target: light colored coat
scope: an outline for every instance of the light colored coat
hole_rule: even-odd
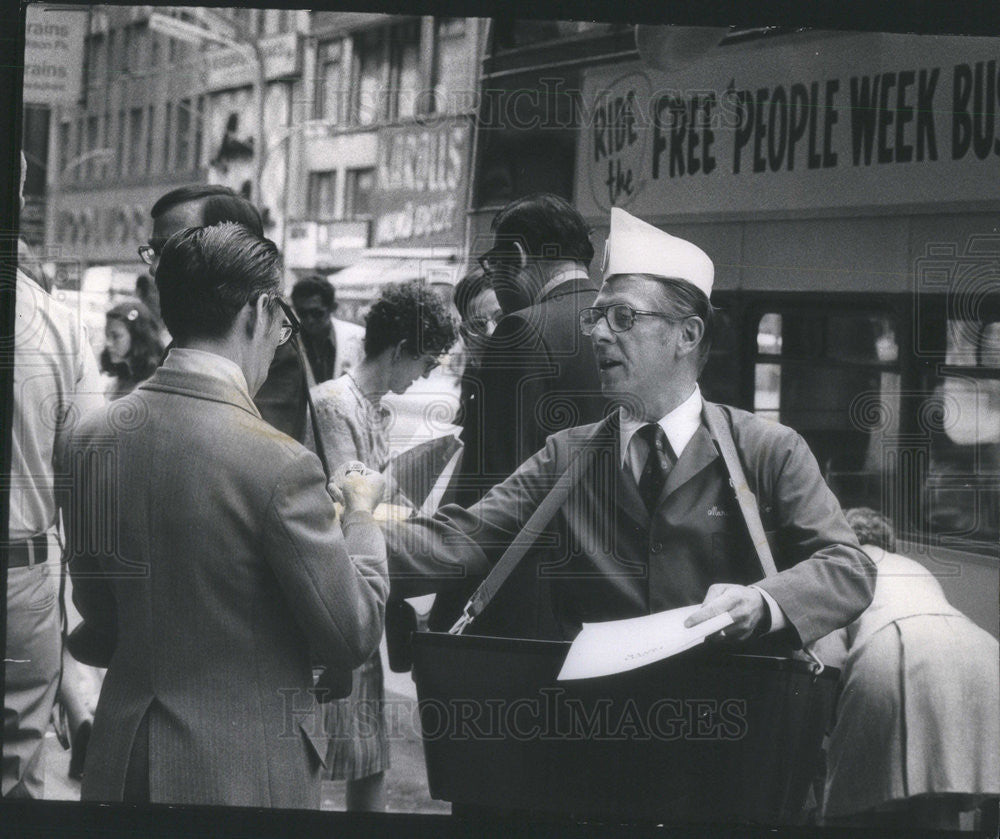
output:
[[[74,492],[68,517],[68,557],[76,604],[85,621],[115,640],[115,650],[101,694],[88,751],[81,797],[88,800],[121,801],[135,736],[144,717],[149,725],[149,789],[152,802],[318,808],[323,737],[312,688],[310,645],[326,665],[348,670],[367,660],[381,638],[386,590],[384,543],[370,516],[356,513],[341,531],[317,456],[263,422],[246,392],[214,375],[164,367],[131,394],[86,419],[73,439]]]

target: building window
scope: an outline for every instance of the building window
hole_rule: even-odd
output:
[[[917,482],[925,492],[921,505],[920,529],[946,544],[978,545],[983,554],[995,556],[1000,532],[1000,486],[996,477],[1000,472],[1000,310],[983,305],[983,319],[949,317],[933,331],[944,333],[944,364],[925,367],[921,390],[926,396],[919,407],[920,429],[929,439],[926,483]],[[975,303],[966,307],[954,305],[955,312],[975,312]],[[940,318],[940,310],[932,314]]]
[[[342,41],[327,42],[319,47],[314,116],[331,124],[339,124],[343,110],[341,104],[344,95],[342,69]]]
[[[355,92],[351,121],[356,124],[371,125],[383,119],[385,113],[384,90],[386,78],[385,37],[386,29],[374,29],[356,35],[354,46],[354,76],[356,83],[352,86]]]
[[[173,136],[173,103],[167,102],[165,106],[165,116],[163,136],[162,157],[162,170],[165,172],[171,172],[171,140]]]
[[[147,112],[146,151],[145,169],[147,173],[153,172],[155,168],[154,157],[154,139],[155,133],[154,128],[155,124],[154,119],[155,115],[154,104],[149,104]]]
[[[117,43],[117,34],[116,30],[112,29],[108,32],[107,40],[106,63],[108,77],[112,77],[115,73],[116,68],[118,64]]]
[[[470,52],[466,36],[466,22],[464,18],[437,18],[435,22],[435,43],[432,76],[434,111],[438,113],[453,113],[464,110],[468,107],[463,101],[463,88],[468,88],[469,80]]]
[[[283,33],[289,31],[289,22],[291,14],[288,10],[283,9],[276,12],[277,15],[276,28],[277,33]]]
[[[103,34],[95,34],[88,39],[88,50],[89,84],[102,83],[107,73],[107,58],[105,50],[105,40]]]
[[[59,126],[59,153],[61,180],[65,179],[68,180],[71,175],[68,169],[72,153],[71,148],[71,123],[68,121],[62,121]]]
[[[194,146],[191,167],[197,169],[201,167],[201,162],[203,138],[204,96],[199,96],[197,100],[196,111],[194,115]]]
[[[101,145],[102,154],[100,166],[100,178],[105,179],[113,175],[111,170],[110,151],[110,132],[111,114],[109,111],[105,111],[102,118],[101,129],[102,136]]]
[[[375,171],[372,167],[364,169],[349,169],[346,174],[345,189],[345,218],[355,220],[369,219],[371,215],[371,197],[375,184]]]
[[[178,104],[176,115],[177,126],[176,133],[176,146],[175,165],[178,170],[187,170],[192,165],[189,158],[191,146],[190,138],[191,126],[191,111],[192,99],[183,99]]]
[[[145,50],[145,44],[147,32],[137,26],[131,26],[124,29],[128,34],[128,47],[127,70],[134,75],[138,75],[142,73],[146,61]]]
[[[856,312],[790,307],[786,310],[765,312],[758,321],[755,360],[754,413],[793,427],[807,441],[826,479],[844,506],[882,507],[880,495],[885,473],[886,440],[900,433],[900,375],[897,318],[877,311]],[[884,422],[868,422],[877,404],[884,415]]]
[[[416,114],[416,104],[421,87],[420,66],[420,21],[416,20],[395,26],[390,29],[390,41],[389,118],[392,120],[410,118]]]
[[[308,178],[308,185],[307,208],[309,218],[318,221],[328,221],[336,218],[335,192],[336,186],[336,170],[310,172]]]
[[[245,34],[249,33],[251,29],[251,20],[252,10],[245,8],[238,8],[233,11],[233,19],[240,31]]]
[[[118,59],[115,66],[116,70],[123,73],[127,73],[130,69],[129,64],[132,49],[131,38],[131,28],[126,26],[121,29],[119,48],[118,51]]]
[[[149,32],[150,46],[150,66],[154,67],[158,66],[160,60],[161,40],[159,36],[153,32]]]
[[[128,171],[128,165],[124,155],[125,145],[126,119],[126,114],[124,110],[119,110],[116,125],[116,157],[119,177],[124,177]]]
[[[144,109],[140,107],[130,109],[129,126],[129,163],[128,174],[133,175],[140,171],[142,167],[141,155],[144,147],[143,124]]]

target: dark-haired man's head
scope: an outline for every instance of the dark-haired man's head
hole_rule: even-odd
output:
[[[291,292],[292,303],[302,326],[302,332],[312,340],[322,340],[329,332],[332,316],[336,308],[334,287],[324,277],[317,275],[310,275],[296,282]]]
[[[554,194],[538,193],[514,200],[501,209],[493,220],[491,228],[494,234],[493,246],[481,260],[504,311],[508,313],[531,305],[548,280],[557,272],[568,266],[588,267],[594,255],[588,227],[580,214],[564,199]]]
[[[259,236],[263,236],[263,223],[260,214],[252,204],[229,188],[221,185],[189,185],[170,191],[157,200],[151,210],[153,226],[144,258],[150,266],[150,274],[155,278],[160,254],[164,244],[174,233],[189,227],[210,226],[223,222],[235,222],[243,225]]]
[[[186,228],[173,234],[164,245],[155,279],[159,291],[162,316],[178,347],[206,349],[234,360],[242,369],[252,395],[264,381],[275,350],[282,339],[287,340],[290,328],[278,299],[282,272],[280,255],[274,243],[239,224],[230,222],[207,227]]]

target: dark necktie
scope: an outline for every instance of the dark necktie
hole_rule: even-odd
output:
[[[650,423],[641,427],[637,432],[647,444],[649,453],[638,485],[641,496],[651,514],[655,508],[668,474],[673,465],[673,453],[662,427],[657,424]]]

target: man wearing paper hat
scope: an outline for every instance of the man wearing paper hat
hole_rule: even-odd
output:
[[[603,390],[620,404],[601,421],[552,434],[540,450],[469,510],[446,505],[433,518],[416,518],[387,535],[391,574],[409,574],[392,582],[407,596],[442,587],[442,576],[460,566],[470,575],[486,576],[513,543],[533,539],[523,561],[538,563],[538,578],[548,577],[561,637],[573,638],[583,623],[635,617],[680,607],[702,604],[687,620],[688,627],[728,612],[734,621],[724,632],[724,643],[743,642],[768,633],[795,646],[808,644],[853,620],[871,601],[874,567],[861,550],[805,441],[793,430],[740,410],[703,402],[697,382],[711,343],[713,263],[701,249],[615,208],[612,212],[603,265],[603,283],[593,305],[580,311],[580,331],[593,342]],[[470,620],[487,606],[486,592],[497,587],[496,576],[466,607]],[[740,504],[732,488],[743,488]],[[767,543],[777,546],[771,561]]]

